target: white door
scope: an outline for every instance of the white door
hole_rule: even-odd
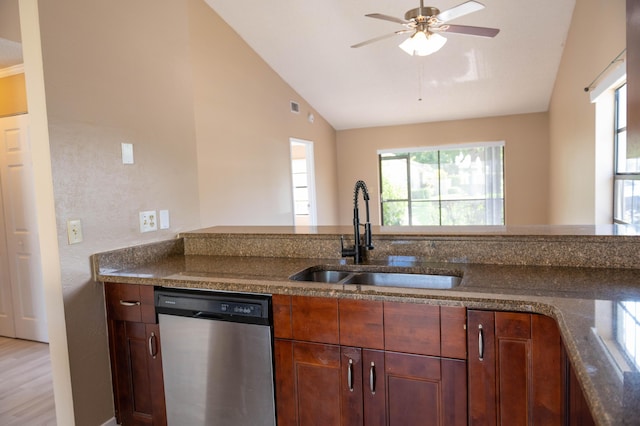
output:
[[[3,206],[1,184],[0,187],[0,336],[15,337],[15,328],[13,316],[11,284],[9,270],[9,264],[4,223]],[[0,178],[0,184],[2,183]]]
[[[13,319],[15,327],[15,337],[45,342],[48,340],[38,235],[36,225],[36,212],[33,177],[27,115],[20,115],[0,119],[0,182],[2,190],[2,204],[4,215],[4,234],[6,241],[6,259],[3,263],[8,264],[8,271],[12,301]],[[3,290],[3,298],[8,291]]]

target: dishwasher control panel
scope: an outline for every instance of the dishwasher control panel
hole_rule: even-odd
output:
[[[260,317],[262,316],[262,310],[260,305],[248,303],[221,302],[220,301],[219,308],[219,313],[226,313],[234,315],[240,315]]]
[[[164,314],[184,316],[204,319],[255,323],[259,324],[270,325],[270,307],[271,297],[267,295],[217,292],[202,290],[173,289],[155,288],[155,305],[157,314]]]

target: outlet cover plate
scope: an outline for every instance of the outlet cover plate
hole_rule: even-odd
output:
[[[167,210],[160,210],[159,213],[159,219],[160,229],[169,229],[170,227],[170,220],[169,211]]]
[[[68,220],[67,223],[68,245],[79,243],[83,241],[83,237],[81,223],[80,219],[76,219],[72,220]]]
[[[122,163],[125,164],[134,164],[133,145],[134,144],[128,143],[122,143],[121,145],[122,157]]]
[[[139,213],[140,232],[144,233],[147,232],[156,231],[158,227],[156,211],[154,210],[152,211],[144,211]]]

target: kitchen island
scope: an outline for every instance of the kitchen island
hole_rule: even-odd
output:
[[[340,257],[340,236],[344,234],[348,243],[351,229],[347,227],[292,228],[286,227],[217,227],[179,234],[176,239],[97,254],[92,257],[95,281],[282,295],[316,296],[344,299],[418,303],[442,306],[460,306],[469,309],[522,312],[543,314],[556,320],[563,343],[596,423],[603,425],[638,424],[635,408],[640,405],[640,381],[638,373],[638,352],[627,355],[620,349],[630,338],[635,346],[640,339],[640,325],[629,321],[634,312],[637,319],[640,303],[640,239],[636,228],[610,226],[612,227],[522,227],[393,229],[389,228],[373,228],[374,246],[367,263],[359,267],[373,270],[456,275],[463,277],[461,283],[452,289],[421,289],[292,281],[291,276],[309,267],[351,268],[351,261]]]

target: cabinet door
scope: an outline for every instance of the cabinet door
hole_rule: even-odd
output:
[[[368,351],[360,348],[310,343],[276,339],[275,344],[277,408],[279,426],[292,425],[317,425],[372,426],[385,425],[384,351]],[[381,377],[375,376],[378,370]],[[363,405],[363,392],[365,396]],[[363,360],[367,363],[365,367]]]
[[[112,359],[112,374],[114,385],[114,392],[116,399],[116,414],[120,423],[124,425],[166,425],[166,413],[158,325],[126,321],[114,321],[109,321],[110,347]]]
[[[499,425],[523,425],[530,424],[529,413],[529,400],[531,393],[530,385],[532,380],[531,366],[532,358],[530,317],[528,314],[508,313],[497,312],[495,322],[496,368],[497,373],[498,409]]]
[[[566,385],[565,383],[567,405],[566,412],[567,420],[566,424],[569,426],[596,426],[578,380],[569,360],[563,350],[563,361],[565,368],[565,375]]]
[[[468,322],[468,387],[469,409],[469,426],[497,425],[496,375],[495,332],[494,328],[495,316],[493,312],[469,310],[467,314]]]
[[[436,357],[386,352],[384,364],[388,425],[467,425],[467,399],[464,391],[467,387],[466,378],[466,361],[451,359],[443,359]]]
[[[381,351],[364,349],[362,352],[363,358],[362,367],[363,385],[364,425],[371,426],[381,426],[386,425],[386,397],[385,374],[385,352]]]
[[[363,372],[362,349],[351,347],[341,347],[341,377],[342,381],[340,389],[342,397],[341,402],[341,425],[358,426],[364,424],[363,401]]]
[[[278,421],[278,425],[341,425],[343,395],[342,388],[347,384],[341,368],[341,346],[283,340],[277,339],[275,343],[276,361],[276,374]]]
[[[539,315],[521,313],[468,311],[468,335],[469,357],[468,363],[469,401],[469,425],[527,425],[531,424],[560,425],[563,420],[563,390],[560,335],[553,319]]]

